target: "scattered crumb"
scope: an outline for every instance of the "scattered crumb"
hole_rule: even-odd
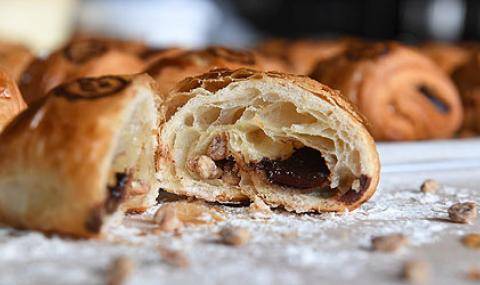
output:
[[[471,267],[466,276],[468,280],[475,281],[480,281],[480,267]]]
[[[159,225],[158,231],[174,232],[178,233],[181,228],[185,226],[205,224],[212,224],[224,220],[222,216],[215,209],[215,207],[210,206],[202,201],[180,201],[176,202],[173,202],[162,205],[157,211],[154,216],[153,221]]]
[[[185,256],[183,252],[176,250],[174,250],[159,246],[158,251],[165,262],[171,265],[176,267],[185,268],[189,266],[189,261],[187,257]]]
[[[410,283],[415,284],[425,284],[429,282],[430,276],[430,265],[426,261],[416,260],[411,260],[404,263],[402,273],[402,278]]]
[[[453,222],[462,223],[472,223],[477,217],[477,207],[475,203],[473,202],[466,202],[464,203],[458,203],[454,204],[448,209],[448,213],[450,218]]]
[[[224,227],[219,233],[221,239],[220,241],[226,245],[239,246],[246,244],[250,239],[250,232],[247,230],[243,228],[233,227]]]
[[[271,217],[273,213],[269,206],[260,198],[259,197],[255,197],[253,201],[250,205],[248,210],[249,210],[250,215],[254,218],[267,219]]]
[[[431,179],[428,179],[424,181],[420,188],[421,192],[426,193],[430,193],[434,194],[435,193],[439,190],[441,186],[439,182],[435,180]]]
[[[400,233],[395,233],[397,234],[393,234],[382,236],[378,236],[374,237],[371,239],[372,249],[376,251],[391,252],[397,251],[399,249],[408,243],[408,238],[404,235]]]
[[[126,283],[126,281],[132,273],[134,268],[134,264],[132,260],[125,256],[120,256],[113,260],[108,270],[107,281],[107,285],[121,285]]]
[[[480,234],[476,233],[472,233],[464,236],[461,241],[462,241],[463,245],[469,248],[476,249],[480,249]]]
[[[158,226],[157,230],[167,232],[173,232],[179,228],[183,227],[183,223],[179,219],[177,215],[177,210],[174,203],[164,204],[158,209],[154,215],[153,220]]]

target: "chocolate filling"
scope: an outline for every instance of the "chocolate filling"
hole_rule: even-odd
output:
[[[107,213],[113,213],[117,208],[119,204],[122,200],[125,195],[125,189],[129,180],[129,175],[125,173],[117,172],[119,173],[115,173],[116,181],[115,185],[111,186],[107,186],[108,193],[108,197],[105,203],[105,208]]]
[[[425,96],[436,108],[438,110],[442,113],[447,113],[450,111],[450,107],[444,102],[436,96],[435,95],[435,91],[434,93],[431,89],[424,85],[422,85],[417,87],[417,90]]]
[[[260,162],[256,164],[256,169],[265,172],[266,177],[271,183],[283,186],[300,189],[304,189],[327,186],[329,182],[328,179],[330,172],[323,157],[320,152],[312,148],[304,147],[295,151],[292,156],[285,160],[272,160],[264,157]]]

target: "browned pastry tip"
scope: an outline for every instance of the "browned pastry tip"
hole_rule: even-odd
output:
[[[16,82],[18,81],[22,73],[28,65],[34,58],[33,53],[26,47],[22,45],[18,44],[4,42],[0,42],[0,68],[7,72],[12,79]]]
[[[444,43],[438,42],[431,42],[421,45],[419,48],[421,52],[429,57],[443,70],[448,74],[452,73],[459,67],[466,63],[471,58],[472,50],[466,46],[457,44]]]
[[[83,78],[56,87],[48,95],[34,102],[11,122],[0,135],[0,223],[14,227],[84,237],[99,236],[107,224],[120,221],[124,212],[143,210],[154,204],[158,191],[155,178],[156,129],[158,125],[158,98],[153,87],[155,83],[148,75],[120,76],[110,75],[96,78]]]
[[[19,85],[27,104],[29,104],[45,95],[48,91],[62,83],[74,80],[81,77],[109,75],[114,74],[132,74],[137,73],[143,70],[144,66],[143,60],[139,58],[138,54],[142,49],[135,44],[131,44],[127,42],[102,39],[75,39],[64,47],[53,53],[45,59],[38,59],[30,64],[21,77]]]
[[[0,69],[0,131],[19,113],[27,107],[15,82],[6,71]]]
[[[452,77],[460,93],[464,109],[464,118],[462,128],[462,133],[469,132],[480,134],[480,57],[480,51],[475,51],[469,62],[458,68],[452,75]]]
[[[394,42],[378,42],[353,45],[342,54],[329,60],[318,63],[311,75],[311,77],[340,91],[352,101],[367,118],[371,122],[373,137],[378,140],[410,140],[444,138],[451,137],[460,126],[463,113],[459,95],[452,81],[440,68],[427,57],[413,49]]]
[[[199,75],[215,68],[221,68],[236,69],[242,67],[248,67],[263,70],[271,70],[285,68],[282,64],[275,60],[270,60],[254,52],[243,50],[237,50],[219,46],[213,46],[200,50],[186,51],[182,53],[171,56],[164,57],[151,64],[145,71],[145,72],[153,77],[157,82],[162,94],[165,96],[176,84],[185,78],[191,76]]]
[[[274,39],[265,41],[260,44],[257,48],[259,52],[267,56],[274,57],[284,61],[289,67],[288,72],[296,74],[308,75],[312,70],[317,62],[329,59],[341,53],[349,46],[359,42],[359,40],[351,38],[343,38],[339,39],[324,40],[304,39],[296,40]]]

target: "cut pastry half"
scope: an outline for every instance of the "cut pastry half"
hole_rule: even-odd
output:
[[[49,95],[30,106],[8,125],[0,137],[0,222],[15,227],[86,237],[99,235],[108,223],[115,221],[114,216],[120,218],[125,211],[141,211],[154,204],[157,192],[154,157],[157,144],[158,115],[157,108],[159,104],[154,87],[154,81],[145,74],[131,77],[117,76],[108,76],[96,78],[84,78],[55,88]]]
[[[239,69],[235,71],[220,69],[195,77],[185,79],[171,92],[164,103],[161,111],[166,121],[161,127],[158,166],[158,176],[162,188],[172,193],[225,203],[241,203],[259,197],[272,207],[282,207],[289,211],[304,212],[342,211],[355,209],[369,198],[375,191],[379,177],[379,162],[375,144],[362,119],[349,102],[337,92],[309,78],[272,72],[261,72],[248,69]]]

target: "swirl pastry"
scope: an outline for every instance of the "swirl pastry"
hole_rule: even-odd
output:
[[[150,75],[156,80],[160,89],[160,93],[164,96],[179,82],[185,78],[191,76],[199,75],[216,68],[221,68],[236,69],[242,67],[247,67],[265,70],[283,70],[284,66],[279,62],[275,60],[270,60],[252,52],[235,50],[222,47],[211,47],[201,50],[185,52],[172,57],[164,57],[150,65],[145,72]]]
[[[154,157],[157,145],[156,132],[158,127],[156,94],[152,88],[154,81],[145,75],[130,77],[108,76],[96,78],[83,78],[55,88],[48,96],[36,101],[7,126],[0,136],[0,222],[15,227],[86,237],[95,236],[101,233],[106,224],[113,222],[125,211],[141,211],[154,204],[157,193]]]
[[[169,192],[181,195],[193,196],[210,201],[237,203],[260,198],[273,207],[280,207],[296,212],[353,210],[368,199],[375,191],[379,175],[378,155],[373,140],[364,125],[363,119],[339,93],[317,82],[304,77],[272,72],[261,72],[245,69],[233,71],[218,69],[197,77],[187,78],[175,87],[164,102],[162,113],[166,120],[160,131],[159,171],[158,175],[162,188]]]
[[[26,105],[24,101],[16,84],[7,73],[6,71],[0,69],[0,133],[7,123],[12,119],[26,107]]]
[[[62,83],[74,80],[78,78],[120,74],[132,74],[137,73],[143,70],[144,66],[143,60],[139,58],[137,52],[140,51],[138,47],[131,48],[127,43],[97,39],[86,39],[84,40],[76,40],[72,42],[65,47],[55,52],[45,59],[38,59],[31,64],[22,75],[20,82],[20,89],[27,103],[28,104],[43,96],[54,87]]]
[[[312,72],[311,77],[340,91],[350,99],[369,120],[372,125],[372,134],[376,140],[409,140],[443,138],[451,137],[461,124],[462,116],[462,107],[458,93],[452,82],[444,72],[428,58],[410,48],[394,43],[370,43],[372,44],[357,45],[349,49],[343,54],[324,62],[320,62]]]
[[[21,74],[32,60],[35,58],[29,49],[22,45],[3,42],[0,45],[0,68],[4,69],[16,83],[19,79]]]
[[[458,88],[461,95],[464,108],[464,120],[462,128],[462,131],[480,134],[480,57],[480,51],[475,52],[470,61],[455,71],[452,75],[452,77]]]
[[[276,39],[278,40],[269,40],[262,43],[258,46],[258,50],[263,54],[281,59],[288,64],[290,73],[307,75],[311,72],[317,62],[325,60],[335,56],[343,52],[349,45],[354,43],[356,40],[344,38],[346,39],[332,40],[301,40],[291,41]]]
[[[448,74],[452,73],[459,67],[464,64],[469,60],[471,52],[468,48],[457,45],[445,43],[427,43],[420,47],[421,52],[429,57],[443,70]]]

